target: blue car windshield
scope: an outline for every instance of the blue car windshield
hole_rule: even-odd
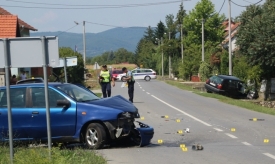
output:
[[[85,102],[92,101],[100,99],[100,98],[95,95],[91,92],[87,91],[87,90],[75,85],[69,84],[61,84],[63,85],[58,85],[54,87],[60,90],[64,93],[71,97],[73,99],[79,102]]]

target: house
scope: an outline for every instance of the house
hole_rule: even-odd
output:
[[[18,17],[18,16],[12,14],[6,10],[0,7],[0,38],[5,38],[24,37],[29,37],[30,35],[30,31],[37,31],[37,29],[36,29],[19,18]],[[43,69],[41,68],[11,68],[11,72],[10,70],[11,75],[15,75],[19,76],[22,70],[23,71],[24,70],[29,77],[33,76],[35,77],[44,75],[43,74]],[[48,68],[48,75],[50,75],[52,69],[50,68]],[[3,72],[3,67],[1,71],[0,69],[0,72]],[[0,67],[1,69],[1,65]]]
[[[231,37],[232,49],[232,53],[237,50],[236,40],[236,36],[240,23],[241,22],[235,22],[231,21]],[[224,31],[225,33],[224,38],[225,38],[223,42],[222,43],[223,47],[229,47],[229,21],[227,20],[223,22],[223,26],[225,27]]]

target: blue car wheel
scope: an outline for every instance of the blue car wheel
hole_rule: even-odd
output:
[[[86,146],[90,149],[99,149],[103,147],[106,141],[106,133],[104,128],[101,124],[97,123],[92,123],[88,125],[85,132],[85,142]]]

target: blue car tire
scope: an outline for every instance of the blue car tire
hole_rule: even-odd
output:
[[[86,146],[90,149],[99,149],[103,147],[106,141],[106,132],[104,128],[101,124],[97,123],[90,123],[87,127],[85,133],[85,142]]]

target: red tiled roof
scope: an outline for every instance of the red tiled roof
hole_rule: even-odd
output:
[[[18,18],[19,24],[20,26],[24,26],[24,28],[34,31],[37,31],[37,29],[36,29],[22,20]],[[0,15],[13,15],[11,13],[4,9],[0,7]]]
[[[11,38],[20,36],[18,21],[18,20],[17,16],[11,15],[0,15],[0,38]]]

